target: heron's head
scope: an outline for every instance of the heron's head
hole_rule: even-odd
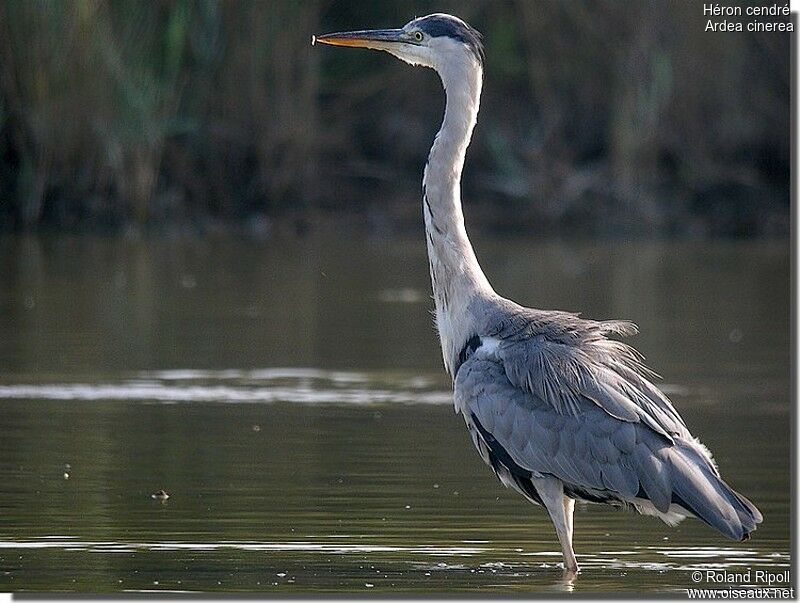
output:
[[[408,63],[433,68],[442,73],[450,67],[468,61],[482,67],[484,56],[480,33],[459,18],[445,14],[437,13],[412,20],[400,29],[387,29],[352,31],[328,34],[312,38],[312,44],[318,42],[332,45],[358,47],[386,51]]]

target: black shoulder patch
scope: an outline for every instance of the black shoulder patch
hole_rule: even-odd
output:
[[[456,365],[453,372],[453,379],[455,379],[460,368],[473,353],[482,345],[482,341],[479,336],[473,335],[466,343],[459,353]]]

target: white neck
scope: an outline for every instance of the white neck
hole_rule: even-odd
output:
[[[445,366],[451,375],[460,350],[473,333],[470,328],[473,321],[469,310],[476,298],[492,296],[494,292],[480,267],[465,229],[461,202],[460,183],[465,155],[476,122],[482,85],[482,70],[476,61],[470,59],[456,63],[445,70],[438,69],[447,97],[444,119],[430,152],[423,181],[423,209],[431,277],[436,309],[436,318]]]

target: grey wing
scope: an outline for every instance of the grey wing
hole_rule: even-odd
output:
[[[634,424],[616,419],[593,405],[582,403],[577,414],[558,413],[551,404],[512,384],[506,376],[502,364],[474,356],[460,368],[455,385],[456,408],[463,413],[481,455],[496,471],[498,467],[514,476],[514,485],[532,474],[554,476],[583,494],[580,498],[608,502],[632,502],[639,492],[639,481],[634,466],[633,448],[637,445]]]
[[[502,342],[498,354],[508,379],[512,384],[531,393],[539,399],[549,403],[560,413],[575,414],[585,401],[591,401],[611,416],[627,422],[643,422],[671,442],[672,436],[691,437],[683,420],[663,393],[647,378],[654,374],[642,364],[642,358],[635,349],[619,341],[608,339],[606,335],[613,333],[625,335],[635,331],[635,325],[622,321],[601,322],[582,319],[570,313],[527,309],[514,304],[515,308],[506,308],[491,320],[492,326],[487,331]]]
[[[455,381],[455,406],[463,414],[479,452],[506,485],[514,487],[535,502],[540,502],[529,477],[543,475],[553,476],[563,482],[565,493],[573,498],[631,506],[641,512],[657,515],[671,523],[691,513],[732,537],[740,539],[755,527],[761,516],[754,506],[723,483],[701,444],[676,435],[675,441],[666,438],[644,422],[615,417],[593,401],[578,396],[570,413],[559,412],[552,402],[512,383],[502,362],[483,357],[479,351],[461,366]]]

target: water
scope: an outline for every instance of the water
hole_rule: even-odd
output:
[[[357,240],[335,233],[299,240],[280,237],[266,242],[145,240],[133,241],[82,238],[0,239],[0,585],[2,591],[173,591],[429,593],[678,591],[693,586],[691,572],[700,569],[785,571],[790,566],[790,468],[789,256],[787,243],[597,244],[498,239],[475,241],[483,266],[499,292],[530,305],[581,311],[591,318],[632,318],[643,330],[633,341],[665,379],[663,386],[692,429],[712,449],[725,477],[758,504],[766,519],[751,541],[735,544],[693,519],[671,529],[660,522],[597,506],[581,506],[576,511],[576,548],[583,572],[572,585],[560,579],[560,551],[546,514],[502,487],[473,451],[461,417],[454,414],[431,321],[427,265],[421,240]],[[164,503],[150,496],[162,488],[171,495]]]

